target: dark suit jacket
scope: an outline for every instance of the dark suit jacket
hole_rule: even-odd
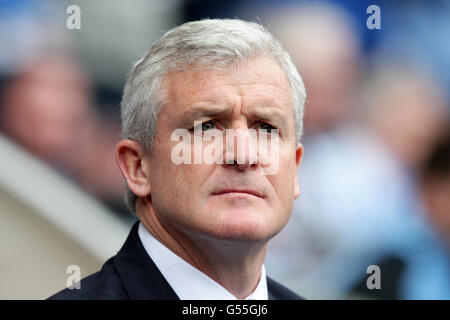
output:
[[[81,289],[65,289],[48,298],[54,300],[67,300],[71,299],[84,300],[113,299],[144,299],[175,300],[179,298],[150,258],[142,244],[138,235],[138,226],[139,222],[136,222],[132,228],[128,237],[120,251],[113,257],[106,261],[101,270],[81,280]],[[267,276],[267,282],[269,299],[293,300],[303,299],[296,294]]]

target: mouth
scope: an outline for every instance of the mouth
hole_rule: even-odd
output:
[[[228,195],[232,196],[235,195],[244,195],[256,197],[261,198],[265,198],[265,196],[259,192],[255,190],[247,189],[224,189],[213,193],[213,196]]]

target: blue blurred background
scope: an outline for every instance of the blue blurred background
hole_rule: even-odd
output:
[[[89,0],[70,1],[0,0],[0,129],[2,134],[98,199],[127,225],[136,219],[125,210],[123,181],[114,161],[114,148],[120,137],[120,100],[125,74],[134,61],[165,31],[186,21],[204,18],[239,18],[261,22],[279,39],[293,58],[305,83],[308,96],[305,108],[304,158],[298,173],[302,193],[295,203],[292,218],[287,227],[270,243],[266,266],[269,274],[307,298],[332,299],[372,298],[405,299],[450,299],[450,176],[447,168],[435,174],[433,158],[439,141],[448,141],[450,76],[450,1],[343,1],[196,0],[150,1]],[[72,4],[79,5],[81,12],[81,30],[68,30],[66,8]],[[381,290],[368,290],[366,283],[369,265],[379,265],[381,272]],[[370,15],[366,11],[369,5],[379,5],[381,16],[381,29],[368,29],[366,23]],[[443,161],[448,162],[448,157],[436,156]]]

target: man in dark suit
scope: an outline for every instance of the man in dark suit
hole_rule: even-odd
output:
[[[133,66],[127,77],[122,103],[122,139],[117,145],[116,160],[127,183],[127,204],[139,217],[124,245],[117,255],[106,262],[102,270],[82,280],[80,289],[64,290],[50,298],[57,299],[299,299],[297,295],[266,276],[264,264],[268,241],[286,225],[290,217],[294,200],[300,193],[296,174],[303,152],[301,143],[303,108],[306,95],[302,80],[289,56],[267,30],[258,24],[237,20],[203,20],[184,24],[168,32],[149,49],[148,53]]]
[[[138,222],[133,227],[124,245],[117,255],[109,259],[104,265],[100,271],[81,280],[81,289],[66,289],[49,298],[57,300],[80,299],[98,300],[101,299],[140,299],[163,300],[174,300],[179,298],[154,263],[148,256],[137,234]],[[268,299],[273,300],[291,300],[302,299],[298,295],[278,283],[267,276]],[[209,297],[211,300],[215,297]],[[195,288],[187,288],[190,290]]]

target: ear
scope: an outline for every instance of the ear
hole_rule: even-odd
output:
[[[301,143],[299,143],[297,144],[296,153],[296,170],[294,182],[294,198],[297,198],[300,194],[300,190],[298,178],[298,174],[297,174],[301,161],[303,154],[303,147]]]
[[[121,140],[116,147],[116,154],[115,156],[116,162],[131,191],[139,197],[145,197],[149,195],[151,191],[149,177],[150,173],[145,163],[144,159],[147,154],[143,147],[138,142],[131,140]]]

